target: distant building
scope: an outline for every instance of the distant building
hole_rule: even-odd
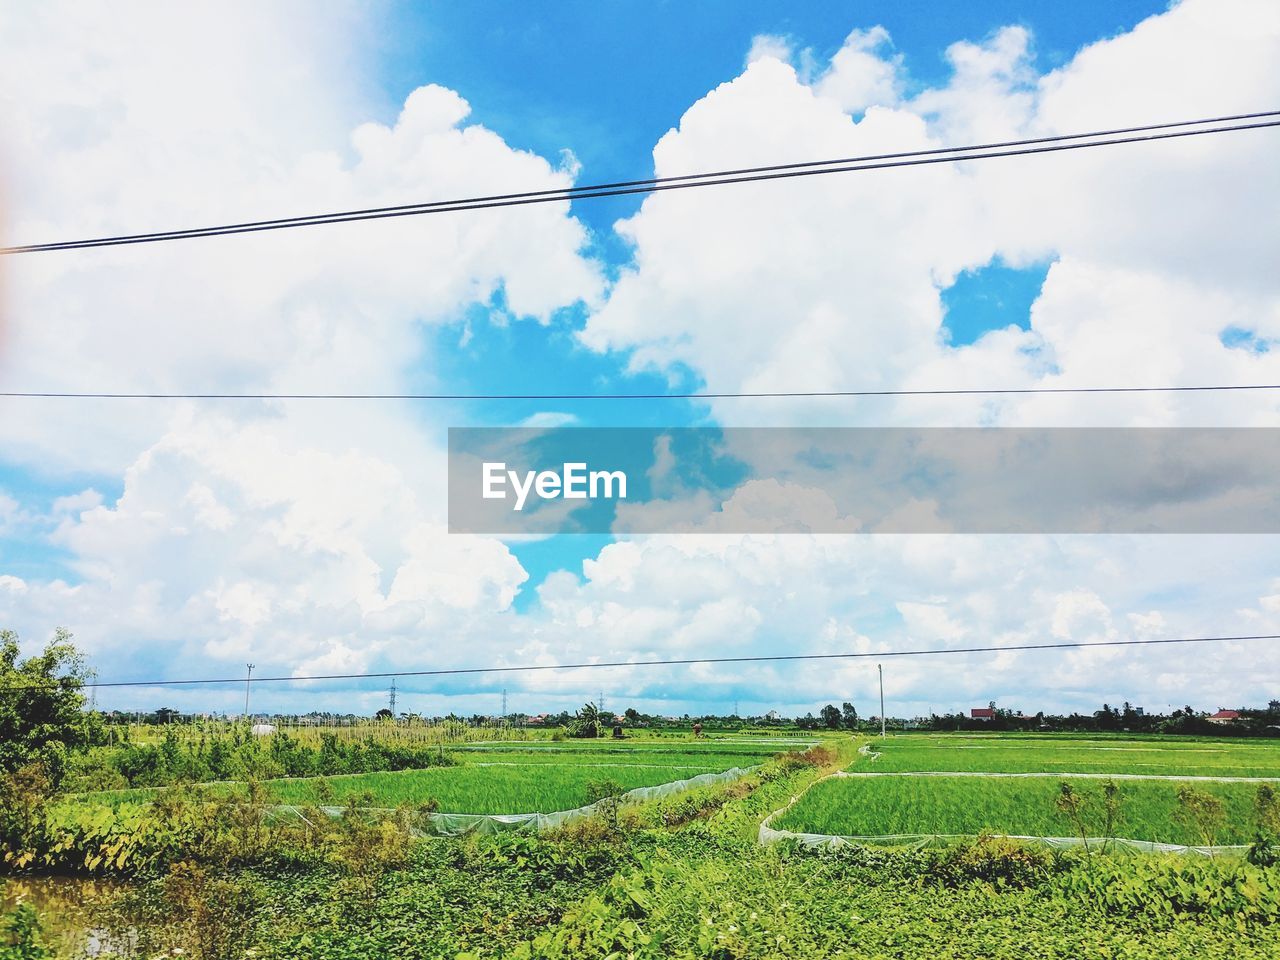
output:
[[[526,721],[526,725],[533,726],[544,726],[547,721],[547,715],[544,713],[529,717]]]
[[[987,707],[985,708],[971,708],[971,718],[981,720],[992,720],[995,716],[995,709]]]
[[[1227,724],[1239,720],[1241,714],[1237,711],[1221,709],[1207,718],[1211,722],[1221,724]]]
[[[268,723],[254,723],[250,729],[251,734],[257,736],[262,736],[274,734],[277,729],[276,725]]]
[[[767,720],[772,721],[776,721],[780,720],[780,713],[776,709],[772,709],[767,712],[765,716]]]

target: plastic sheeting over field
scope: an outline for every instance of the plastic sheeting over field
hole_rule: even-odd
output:
[[[548,813],[497,814],[493,815],[440,812],[421,813],[414,816],[415,821],[427,827],[416,827],[414,833],[438,836],[459,836],[470,833],[491,834],[506,832],[536,833],[557,828],[598,813],[604,800],[578,808]],[[687,779],[632,789],[620,795],[621,803],[642,802],[676,794],[689,789],[734,781],[753,772],[758,766],[743,768],[735,767],[722,772],[701,774]],[[301,807],[294,805],[279,805],[272,808],[276,815],[306,818],[306,812],[317,810],[330,817],[341,817],[351,808],[340,806]],[[395,813],[390,808],[360,808],[369,813]]]

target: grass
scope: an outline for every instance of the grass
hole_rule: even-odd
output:
[[[361,774],[323,778],[332,789],[337,802],[370,791],[377,805],[418,804],[434,798],[443,812],[485,814],[546,813],[579,807],[590,802],[588,785],[591,781],[612,780],[625,790],[690,778],[699,774],[724,771],[734,764],[708,763],[697,765],[578,764],[572,765],[466,766],[386,773]],[[316,778],[269,782],[267,793],[281,803],[300,804],[319,802]]]
[[[882,754],[876,761],[862,756],[850,769],[880,772],[923,771],[969,772],[1114,773],[1174,776],[1280,777],[1280,740],[1248,740],[1176,739],[1104,736],[954,734],[897,736],[872,746]]]
[[[1071,821],[1054,808],[1060,781],[1052,778],[1001,779],[885,776],[830,779],[816,786],[773,825],[783,830],[851,836],[878,836],[898,834],[978,834],[985,831],[1026,836],[1072,836],[1077,833]],[[1115,835],[1135,839],[1184,844],[1243,844],[1252,841],[1253,803],[1257,785],[1236,783],[1200,783],[1195,787],[1223,800],[1226,820],[1210,839],[1177,820],[1176,781],[1117,781],[1122,800]],[[1101,835],[1099,781],[1072,781],[1074,789],[1087,797],[1091,835]]]
[[[701,740],[664,742],[599,740],[475,746],[456,750],[460,765],[427,769],[263,781],[268,797],[279,803],[314,804],[325,798],[324,782],[332,792],[332,802],[341,804],[368,791],[375,806],[418,805],[434,798],[443,812],[490,814],[549,812],[575,808],[590,802],[589,782],[610,779],[626,790],[681,780],[702,774],[755,765],[787,748],[785,744],[759,744]],[[155,791],[142,788],[81,795],[88,801],[122,802],[144,799]]]

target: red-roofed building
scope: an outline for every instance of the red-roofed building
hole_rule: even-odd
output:
[[[1221,709],[1207,718],[1211,722],[1222,724],[1230,723],[1238,720],[1240,717],[1239,711]]]
[[[995,713],[994,708],[975,708],[971,709],[971,719],[990,720],[994,719]]]

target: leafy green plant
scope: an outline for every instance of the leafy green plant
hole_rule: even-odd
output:
[[[0,960],[43,960],[54,957],[54,953],[44,944],[38,913],[28,904],[20,903],[12,910],[0,916]]]

